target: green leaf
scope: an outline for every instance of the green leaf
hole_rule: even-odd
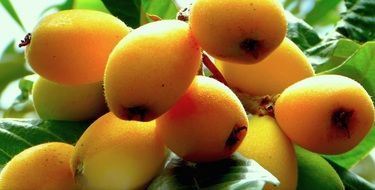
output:
[[[116,16],[124,22],[129,26],[133,28],[136,28],[143,24],[147,23],[151,21],[146,15],[149,14],[156,15],[163,19],[174,19],[176,16],[178,10],[176,5],[173,0],[154,1],[152,0],[132,0],[126,1],[106,0],[102,0],[102,1],[106,7],[112,14]]]
[[[173,0],[154,1],[150,0],[142,0],[142,4],[143,12],[147,14],[157,15],[158,16],[163,19],[175,19],[178,11],[178,9]]]
[[[139,27],[141,23],[141,0],[127,0],[123,1],[113,0],[102,0],[102,1],[111,14],[117,17],[123,21],[128,26],[135,28]]]
[[[375,190],[375,185],[370,183],[361,177],[352,172],[349,171],[345,168],[328,159],[327,160],[336,171],[344,184],[346,190]]]
[[[96,10],[104,12],[109,12],[106,8],[102,1],[100,0],[74,0],[73,8],[76,9],[85,9]]]
[[[236,152],[231,158],[215,162],[198,164],[184,161],[174,155],[172,155],[163,172],[152,182],[148,188],[148,190],[161,189],[173,189],[178,190],[187,189],[230,189],[234,190],[245,189],[262,189],[266,182],[271,183],[275,185],[279,184],[278,180],[253,160],[246,159]]]
[[[11,42],[7,47],[2,56],[0,59],[0,94],[10,82],[27,75],[31,74],[32,72],[26,69],[25,59],[24,54],[23,52],[17,52],[14,47],[14,42]]]
[[[305,22],[302,20],[296,17],[289,12],[286,12],[286,15],[288,23],[287,33],[287,37],[293,41],[301,50],[305,50],[314,46],[320,42],[321,40],[319,36],[314,29]]]
[[[327,18],[333,11],[333,15],[335,15],[335,20],[330,21],[332,22],[335,21],[337,22],[340,18],[337,13],[337,6],[343,1],[341,0],[317,0],[313,9],[306,15],[304,20],[311,25],[315,25],[315,24],[324,22]]]
[[[310,62],[314,68],[316,73],[318,73],[332,69],[340,65],[344,62],[351,56],[360,48],[359,44],[349,39],[342,38],[338,40],[332,40],[326,41],[316,46],[305,51],[306,55],[307,55]]]
[[[0,167],[2,167],[14,156],[25,149],[38,144],[49,142],[65,142],[70,144],[74,144],[85,130],[90,124],[89,122],[77,122],[55,121],[46,121],[34,119],[0,119]]]
[[[342,13],[342,20],[337,24],[336,31],[342,34],[348,38],[361,42],[372,41],[370,40],[375,40],[375,0],[346,0],[345,3],[348,10]]]
[[[8,13],[13,19],[23,30],[24,32],[25,30],[25,28],[22,23],[11,2],[9,1],[11,0],[1,0],[0,2]]]
[[[323,155],[326,159],[330,160],[338,164],[342,167],[349,169],[356,165],[359,161],[363,159],[374,149],[375,145],[375,123],[367,135],[356,147],[349,151],[343,154],[337,155]]]
[[[62,10],[66,10],[71,9],[73,8],[74,0],[65,0],[65,1],[59,4],[50,6],[51,7],[48,7],[41,12],[41,16],[42,15],[48,11],[52,9],[56,9],[55,8],[61,11]]]
[[[337,74],[341,75],[346,76],[355,80],[361,84],[367,91],[372,98],[372,101],[375,102],[375,45],[375,41],[371,41],[373,42],[368,42],[364,44],[350,57],[342,64],[339,66],[330,70],[320,73],[323,74]]]

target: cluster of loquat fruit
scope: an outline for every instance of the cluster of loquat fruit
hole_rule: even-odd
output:
[[[257,161],[281,181],[278,187],[266,185],[265,189],[297,189],[297,161],[293,143],[314,152],[322,154],[340,154],[353,148],[366,136],[374,121],[374,105],[366,91],[358,82],[343,76],[333,75],[316,76],[305,55],[286,35],[286,21],[283,8],[276,0],[247,0],[229,1],[197,0],[191,7],[188,18],[177,20],[160,20],[132,29],[112,15],[96,11],[82,10],[69,10],[56,13],[43,18],[21,44],[26,46],[25,54],[28,62],[40,78],[35,82],[32,93],[35,108],[40,118],[47,120],[66,120],[75,121],[96,119],[79,139],[75,146],[58,142],[45,143],[27,149],[15,156],[0,173],[0,190],[53,190],[88,189],[92,190],[143,189],[163,168],[170,151],[189,162],[210,162],[227,158],[237,151],[249,158]],[[274,95],[274,102],[268,102],[267,113],[247,109],[246,98],[267,96]],[[199,74],[207,54],[215,58],[213,76],[222,75],[223,82]],[[226,10],[232,10],[229,14],[222,12],[224,6]],[[263,106],[262,100],[255,110]],[[246,110],[252,114],[249,120]]]

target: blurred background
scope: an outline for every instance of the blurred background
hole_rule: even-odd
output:
[[[33,28],[42,17],[68,7],[100,10],[107,12],[106,8],[100,0],[1,0],[0,9],[0,118],[5,117],[37,117],[29,101],[21,101],[27,99],[28,87],[28,80],[32,81],[35,77],[31,77],[21,80],[24,77],[32,73],[31,69],[25,64],[24,53],[24,48],[18,48],[17,44],[23,39],[25,35],[33,30]],[[333,28],[335,23],[340,19],[340,14],[345,8],[343,0],[280,0],[286,10],[290,11],[294,15],[304,20],[318,31],[319,35],[324,36],[327,32]],[[374,184],[375,182],[375,149],[370,156],[366,158],[355,167],[351,169]],[[193,0],[175,0],[176,7],[184,7],[191,3]],[[14,12],[10,12],[3,7],[13,7]]]

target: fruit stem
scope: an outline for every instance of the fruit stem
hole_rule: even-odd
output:
[[[21,40],[21,41],[18,45],[18,47],[28,46],[26,45],[30,44],[31,40],[31,33],[27,33],[23,40]]]
[[[202,55],[202,60],[204,65],[209,69],[212,74],[213,79],[214,78],[225,85],[228,86],[228,84],[227,82],[221,73],[213,63],[210,59],[207,54],[203,52]]]
[[[246,93],[241,92],[238,90],[234,90],[232,89],[240,100],[246,111],[254,115],[262,116],[267,115],[274,117],[274,106],[278,97],[281,95],[279,94],[274,95],[256,96],[252,96]]]

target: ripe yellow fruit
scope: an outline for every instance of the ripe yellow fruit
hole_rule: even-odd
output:
[[[134,30],[119,43],[110,55],[105,73],[104,85],[106,100],[111,111],[118,117],[123,119],[132,120],[150,121],[161,115],[165,112],[181,97],[192,81],[198,71],[201,60],[201,51],[191,34],[187,23],[176,20],[163,20],[144,25]]]
[[[75,178],[79,186],[85,189],[95,190],[112,189],[110,190],[139,189],[145,186],[152,178],[156,176],[163,167],[164,161],[166,158],[166,150],[160,138],[156,136],[155,129],[155,121],[146,122],[130,121],[125,121],[118,118],[111,112],[101,117],[92,124],[84,133],[78,141],[75,147],[75,150],[71,164],[75,174]]]
[[[58,12],[45,17],[39,22],[32,32],[31,37],[31,41],[26,50],[26,57],[28,62],[35,71],[43,77],[49,80],[64,84],[87,84],[102,81],[105,67],[109,54],[118,42],[129,32],[129,28],[120,20],[109,14],[97,11],[89,10],[76,10],[67,10]]]
[[[34,146],[23,151],[12,158],[3,169],[0,175],[0,189],[5,190],[74,190],[75,184],[73,174],[70,168],[70,160],[74,150],[74,146],[64,143],[52,142]]]
[[[311,77],[298,82],[287,88],[280,96],[276,102],[275,109],[275,114],[277,121],[282,129],[291,140],[303,147],[311,151],[324,154],[339,154],[350,150],[358,144],[365,136],[372,127],[374,120],[374,107],[370,97],[362,86],[357,82],[349,78],[338,75],[322,75]]]
[[[266,190],[274,189],[281,190],[289,190],[296,189],[297,185],[297,161],[296,156],[292,142],[289,139],[282,131],[279,127],[274,118],[267,116],[252,116],[249,120],[249,126],[247,135],[238,149],[238,152],[249,159],[253,159],[275,176],[280,182],[280,186],[273,186],[268,183],[265,187]]]
[[[249,65],[241,64],[237,64],[230,62],[218,60],[215,63],[230,86],[248,94],[258,96],[277,94],[282,92],[287,87],[296,82],[314,75],[314,71],[303,52],[292,41],[286,38],[283,41],[268,57],[256,64]]]
[[[218,1],[214,0],[196,0],[192,6],[189,21],[193,33],[201,47],[211,55],[216,58],[223,60],[248,64],[257,62],[263,59],[279,45],[285,37],[287,24],[283,8],[277,0],[222,0]]]
[[[40,118],[47,120],[55,120],[78,121],[93,119],[96,119],[107,111],[107,107],[105,102],[102,82],[97,82],[92,84],[76,85],[65,85],[52,82],[40,77],[34,84],[32,92],[34,107]]]
[[[167,146],[177,155],[183,159],[195,162],[205,162],[223,159],[230,156],[237,148],[242,141],[246,134],[248,123],[247,117],[244,108],[234,93],[227,87],[214,79],[201,76],[197,76],[182,98],[167,112],[160,117],[156,119],[157,127],[156,133],[161,136]]]

